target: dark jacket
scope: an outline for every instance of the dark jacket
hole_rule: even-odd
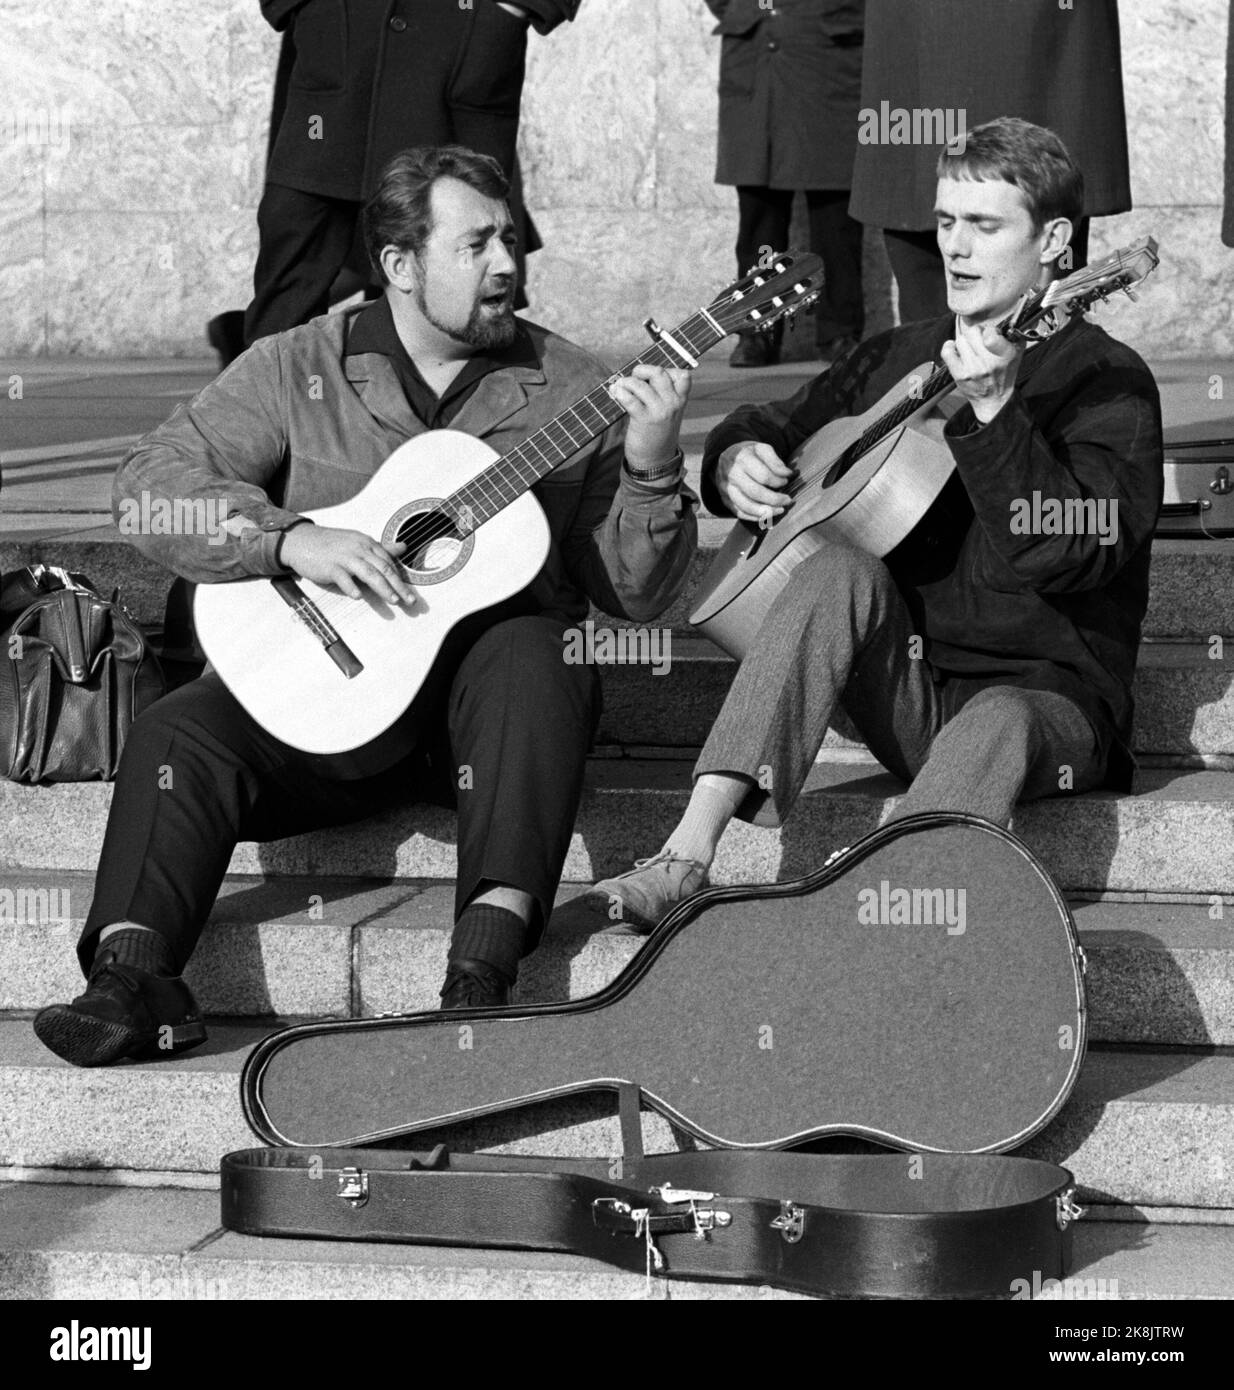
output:
[[[275,557],[278,539],[303,511],[335,505],[353,497],[399,445],[426,430],[407,402],[390,357],[374,351],[345,356],[347,330],[362,308],[356,307],[258,341],[223,373],[136,445],[117,471],[112,506],[118,521],[146,491],[150,508],[222,498],[228,534],[140,534],[130,537],[142,552],[192,582],[284,573]],[[611,427],[533,488],[550,524],[549,558],[530,590],[541,610],[574,622],[586,616],[588,598],[608,613],[643,621],[658,615],[678,595],[698,541],[693,494],[670,483],[639,483],[622,465],[625,422]],[[530,364],[504,367],[484,376],[449,424],[504,453],[606,379],[608,370],[583,350],[542,328],[520,321],[534,351]]]
[[[290,24],[296,55],[288,84],[286,106],[275,137],[266,177],[272,182],[328,197],[360,201],[372,192],[377,172],[392,155],[409,146],[460,143],[497,158],[508,174],[513,170],[524,69],[527,24],[501,9],[495,0],[474,0],[467,9],[454,0],[262,0],[263,14],[277,30]],[[538,32],[546,33],[576,13],[581,0],[525,0]]]
[[[884,101],[890,109],[964,110],[967,130],[999,116],[1018,116],[1054,130],[1063,141],[1085,177],[1087,216],[1126,212],[1131,206],[1117,0],[1079,0],[1067,9],[1054,0],[868,0],[861,108],[878,111]],[[858,219],[876,227],[922,231],[932,229],[939,145],[858,141],[849,212]]]
[[[925,655],[937,672],[970,679],[974,689],[991,684],[1057,691],[1077,703],[1092,723],[1104,756],[1115,750],[1109,766],[1112,785],[1129,786],[1133,673],[1148,592],[1151,538],[1163,491],[1160,397],[1152,374],[1137,354],[1091,323],[1079,318],[1025,356],[1015,396],[983,428],[965,403],[944,428],[958,471],[927,516],[887,562],[926,642]],[[938,361],[941,346],[955,331],[951,315],[877,335],[785,402],[737,410],[707,436],[703,465],[703,498],[712,511],[725,511],[714,484],[718,456],[730,445],[750,438],[770,443],[786,460],[803,440],[833,418],[862,413],[925,360]],[[1044,499],[1106,499],[1117,504],[1116,543],[1104,545],[1096,534],[1018,534],[1011,520],[1036,493]]]
[[[706,0],[720,22],[714,32],[722,36],[719,87],[719,129],[716,183],[765,186],[781,189],[847,189],[851,183],[861,85],[863,0],[777,0],[773,10],[759,4],[759,0]]]

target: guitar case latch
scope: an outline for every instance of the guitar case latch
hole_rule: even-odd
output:
[[[337,1196],[357,1208],[365,1204],[369,1197],[369,1184],[367,1171],[354,1167],[348,1167],[341,1170],[338,1175]]]
[[[1057,1215],[1056,1217],[1058,1228],[1064,1232],[1073,1221],[1080,1219],[1084,1213],[1084,1208],[1075,1203],[1074,1198],[1076,1189],[1070,1186],[1056,1198]]]
[[[803,1237],[805,1226],[805,1210],[791,1201],[780,1200],[780,1215],[771,1222],[771,1229],[779,1230],[785,1242],[792,1244],[799,1242]]]

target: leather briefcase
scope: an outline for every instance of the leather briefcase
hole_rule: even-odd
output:
[[[103,599],[82,575],[40,565],[5,576],[0,591],[0,639],[7,645],[0,684],[0,775],[15,781],[35,784],[113,779],[131,723],[141,711],[166,691],[162,671],[140,627],[114,597]]]
[[[645,1240],[672,1211],[649,1204],[652,1184],[770,1202],[779,1221],[781,1202],[818,1208],[815,1227],[850,1230],[863,1259],[831,1269],[824,1244],[816,1247],[810,1274],[745,1252],[731,1264],[665,1263],[699,1277],[746,1278],[816,1291],[911,1296],[1009,1296],[1009,1267],[1052,1278],[1067,1265],[1071,1182],[1064,1169],[990,1157],[1024,1142],[1055,1116],[1076,1082],[1086,1043],[1084,963],[1069,908],[1034,855],[1012,833],[974,816],[937,813],[903,819],[875,831],[816,871],[791,883],[709,888],[673,910],[617,979],[592,997],[571,1002],[304,1024],[275,1033],[250,1052],[242,1076],[242,1100],[251,1128],[276,1150],[228,1156],[223,1165],[223,1221],[237,1231],[347,1236],[323,1218],[348,1204],[342,1193],[369,1183],[364,1220],[340,1216],[356,1237],[597,1250],[591,1227],[620,1210],[593,1204],[611,1196]],[[468,1207],[468,1159],[450,1158],[445,1214],[417,1206],[434,1185],[411,1181],[407,1159],[363,1147],[421,1135],[454,1146],[459,1122],[590,1091],[616,1091],[622,1123],[622,1194],[556,1189],[578,1218],[570,1247],[538,1246],[526,1229],[489,1226]],[[723,1152],[643,1156],[639,1105],[659,1111],[682,1133]],[[844,1134],[912,1152],[905,1156],[772,1154],[768,1152]],[[917,1274],[905,1275],[894,1231],[923,1231]],[[547,1168],[611,1182],[613,1171],[553,1158]],[[999,1223],[1031,1210],[1034,1235]],[[324,1185],[313,1178],[312,1155],[335,1175]],[[516,1174],[525,1160],[483,1159]],[[604,1237],[597,1245],[611,1253],[629,1248]],[[985,1247],[1008,1246],[1008,1266]]]

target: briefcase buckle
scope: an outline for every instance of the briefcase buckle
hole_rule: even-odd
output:
[[[367,1171],[354,1167],[348,1167],[341,1170],[338,1175],[337,1196],[358,1208],[366,1203],[369,1197],[369,1184]]]
[[[786,1243],[795,1244],[802,1239],[805,1227],[805,1210],[791,1201],[780,1200],[780,1215],[771,1222],[771,1229],[779,1230]]]

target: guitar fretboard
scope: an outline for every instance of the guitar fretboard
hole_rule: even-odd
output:
[[[685,365],[671,348],[658,341],[572,405],[446,498],[442,508],[458,519],[459,529],[465,534],[483,524],[622,417],[625,412],[609,393],[606,387],[641,363],[675,368]],[[693,357],[698,358],[726,336],[707,312],[700,309],[669,334]]]

